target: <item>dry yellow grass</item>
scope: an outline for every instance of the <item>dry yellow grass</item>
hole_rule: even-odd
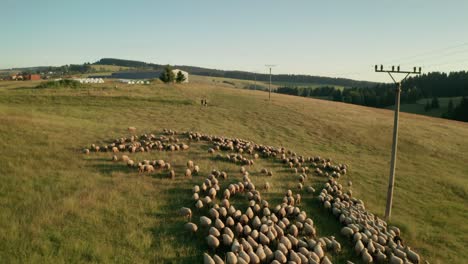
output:
[[[349,164],[354,194],[365,201],[368,209],[381,216],[384,210],[393,118],[392,111],[311,99],[273,94],[271,103],[267,101],[267,93],[230,88],[226,85],[213,84],[210,78],[197,77],[188,85],[117,86],[106,84],[87,89],[17,89],[18,84],[0,85],[0,148],[3,154],[0,160],[0,205],[0,259],[8,263],[55,262],[75,262],[198,263],[205,248],[200,238],[187,237],[181,229],[184,220],[173,212],[180,207],[190,205],[190,187],[201,180],[196,177],[191,181],[180,178],[170,181],[161,177],[142,177],[120,165],[109,162],[109,154],[83,156],[79,152],[82,146],[126,134],[127,126],[136,126],[139,131],[155,131],[165,127],[180,130],[197,130],[218,135],[235,136],[270,145],[282,145],[305,155],[319,155]],[[393,214],[392,221],[402,228],[405,241],[432,263],[463,263],[466,258],[468,205],[468,124],[460,122],[402,113]],[[160,153],[154,154],[182,166],[188,158],[196,160],[204,173],[214,167],[222,167],[231,173],[238,168],[211,160],[203,147],[194,147],[192,151],[182,154]],[[321,235],[334,235],[340,226],[311,198],[306,198],[304,208],[313,218]],[[268,197],[274,201],[288,188],[295,186],[296,182],[285,180],[280,172],[271,182],[274,188]],[[352,256],[346,250],[342,256],[334,256],[335,263]],[[205,108],[198,105],[201,97],[207,97],[210,105]],[[272,164],[260,163],[252,171]]]

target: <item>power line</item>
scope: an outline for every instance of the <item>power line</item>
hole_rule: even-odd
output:
[[[426,61],[432,62],[442,57],[443,58],[449,57],[455,55],[461,54],[468,53],[468,49],[466,49],[464,50],[455,51],[449,52],[444,52],[436,54],[433,54],[429,56],[426,58],[418,58],[411,60],[407,61],[401,64],[412,64],[420,62],[428,62]]]
[[[406,60],[415,58],[425,56],[438,52],[446,50],[450,50],[465,46],[468,46],[468,42],[464,42],[464,43],[459,44],[441,48],[434,49],[424,52],[414,55],[403,57],[390,61],[386,62],[389,64],[396,64]]]
[[[432,68],[432,67],[448,65],[456,65],[464,62],[468,62],[468,58],[465,58],[460,60],[449,62],[439,63],[427,65],[424,65],[424,67]]]

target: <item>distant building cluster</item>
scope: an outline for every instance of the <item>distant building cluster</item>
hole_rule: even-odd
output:
[[[10,76],[10,80],[23,81],[31,80],[32,81],[37,80],[41,80],[42,79],[40,74],[15,74]]]
[[[101,78],[73,78],[72,80],[78,81],[79,82],[83,84],[83,83],[86,84],[99,84],[104,83],[104,80]]]
[[[132,84],[142,84],[149,85],[150,83],[149,81],[145,80],[134,80],[124,79],[120,79],[119,82],[131,85]]]

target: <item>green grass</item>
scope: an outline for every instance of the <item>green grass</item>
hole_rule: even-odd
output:
[[[393,118],[391,111],[314,99],[274,94],[271,102],[266,101],[268,93],[229,88],[227,84],[214,83],[210,77],[194,77],[188,85],[153,84],[148,86],[128,86],[109,83],[85,89],[50,89],[18,88],[28,82],[0,82],[0,147],[2,155],[0,162],[0,258],[2,263],[56,263],[99,262],[110,263],[199,263],[206,248],[202,238],[189,236],[181,229],[185,220],[174,213],[180,206],[191,206],[191,187],[202,179],[200,175],[186,181],[181,176],[185,162],[190,158],[200,165],[203,177],[213,168],[225,170],[235,179],[239,167],[229,163],[212,160],[203,144],[194,144],[189,152],[173,153],[156,152],[134,155],[136,160],[146,157],[167,159],[174,165],[178,176],[173,182],[160,175],[142,176],[118,163],[109,162],[110,154],[103,153],[86,156],[79,152],[83,146],[125,135],[127,126],[136,126],[139,132],[160,131],[164,127],[180,130],[196,130],[206,133],[245,138],[260,143],[286,147],[305,155],[318,155],[349,164],[349,173],[343,180],[353,180],[353,193],[364,200],[368,209],[381,216],[384,210],[389,164]],[[392,221],[402,228],[405,241],[432,263],[464,263],[467,258],[468,206],[468,124],[402,113]],[[263,160],[250,169],[254,183],[261,184],[266,180],[257,173],[263,166],[271,168],[277,173],[270,181],[273,187],[265,196],[273,205],[277,203],[286,189],[297,185],[288,172],[282,171],[278,164]],[[322,209],[312,197],[304,195],[302,208],[314,219],[320,235],[335,235],[339,228],[337,221]],[[338,264],[349,258],[358,263],[349,251],[349,243],[342,240],[345,251],[332,259]],[[318,188],[324,180],[314,176],[310,181]],[[210,105],[206,108],[199,105],[201,97],[207,97]]]
[[[344,89],[344,86],[334,85],[323,84],[317,83],[312,83],[294,82],[281,82],[273,81],[272,83],[277,86],[280,87],[284,86],[289,87],[309,88],[316,88],[328,86],[329,87],[333,87],[337,89],[342,90]]]
[[[111,65],[90,65],[93,70],[100,72],[111,72],[122,71],[131,70],[134,68],[130,67],[121,66]]]
[[[448,105],[450,100],[452,100],[454,107],[460,103],[462,97],[438,97],[440,107],[436,109],[432,109],[428,111],[425,111],[425,106],[427,102],[432,103],[432,98],[419,99],[416,103],[412,104],[400,104],[400,111],[404,112],[417,114],[435,117],[440,117],[448,111]],[[394,105],[386,108],[389,109],[394,109]]]

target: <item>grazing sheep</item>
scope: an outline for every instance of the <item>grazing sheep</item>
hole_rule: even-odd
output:
[[[86,148],[87,149],[83,149],[83,153],[87,155],[90,153],[90,150]]]
[[[364,248],[361,253],[362,255],[362,259],[363,263],[364,263],[368,264],[373,262],[373,258],[372,257],[368,252],[366,248]]]
[[[185,224],[185,228],[188,232],[192,233],[196,233],[198,229],[197,225],[193,223],[189,222]]]
[[[217,192],[215,188],[211,188],[209,191],[209,198],[210,196],[213,200],[216,196]]]
[[[185,172],[185,176],[186,178],[190,178],[191,180],[192,176],[192,173],[190,169],[188,167]]]
[[[191,160],[190,159],[187,163],[187,168],[192,169],[194,166],[194,162]]]
[[[115,161],[114,162],[118,161],[118,157],[115,155],[113,155],[111,159],[111,161]]]
[[[355,246],[355,251],[357,255],[360,255],[364,248],[364,246],[361,240],[358,240]]]
[[[182,150],[186,150],[190,148],[187,144],[181,144],[180,147]]]
[[[287,259],[285,255],[284,255],[282,251],[278,250],[277,249],[274,253],[274,259],[280,263],[286,263],[287,261]]]
[[[303,187],[302,183],[298,183],[297,188],[299,189],[297,190],[302,190],[303,188]]]
[[[219,237],[221,235],[218,229],[217,228],[212,226],[211,228],[210,226],[209,233],[209,234],[214,236],[215,237]]]
[[[232,252],[228,252],[227,254],[226,252],[226,264],[236,264],[238,263],[238,259],[236,255]]]
[[[322,260],[321,264],[332,264],[332,263],[328,258],[326,255]]]
[[[195,174],[198,174],[200,170],[200,169],[198,165],[195,165],[193,171]]]
[[[206,253],[205,252],[203,256],[204,262],[202,263],[207,264],[216,264],[212,257],[210,256]]]
[[[301,195],[300,194],[296,194],[296,204],[299,205],[301,204]]]
[[[311,193],[315,193],[315,189],[311,186],[308,186],[306,189],[307,192]]]
[[[200,225],[203,227],[209,227],[211,225],[212,221],[211,219],[205,216],[201,216],[203,217],[200,217]]]
[[[420,258],[418,254],[411,250],[410,247],[407,246],[406,249],[407,258],[412,262],[418,264],[420,262]]]
[[[175,171],[174,170],[170,170],[168,176],[169,174],[169,178],[171,179],[175,179]]]
[[[190,208],[184,207],[182,207],[179,211],[179,215],[186,217],[190,220],[192,216],[192,212]]]
[[[136,133],[136,127],[131,127],[133,126],[129,127],[128,128],[128,132],[134,134]]]
[[[405,262],[402,259],[396,256],[392,253],[390,253],[389,263],[392,264],[402,264]]]
[[[157,167],[162,169],[166,167],[166,164],[164,160],[158,160],[157,159],[156,164]]]
[[[349,238],[352,236],[353,236],[354,232],[353,229],[352,229],[349,227],[343,227],[341,230],[341,234]]]
[[[378,263],[382,263],[386,262],[387,256],[380,251],[380,249],[377,249],[375,255],[375,257]]]
[[[120,160],[124,162],[127,162],[129,159],[130,158],[126,155],[122,155]]]
[[[145,168],[146,168],[146,172],[149,173],[153,173],[155,170],[153,166],[151,165],[146,165]]]
[[[214,236],[212,235],[208,235],[208,237],[206,238],[208,246],[214,250],[218,247],[219,247],[220,243],[218,239]]]

